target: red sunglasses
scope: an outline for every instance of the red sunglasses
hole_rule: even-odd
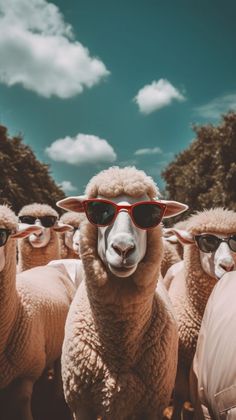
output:
[[[148,229],[156,227],[161,221],[164,215],[167,206],[165,204],[154,201],[143,201],[135,203],[131,205],[119,205],[111,201],[103,199],[88,199],[83,201],[84,210],[89,221],[93,224],[97,226],[107,226],[113,223],[117,216],[119,212],[123,210],[127,211],[131,218],[133,222],[138,228],[143,229]]]

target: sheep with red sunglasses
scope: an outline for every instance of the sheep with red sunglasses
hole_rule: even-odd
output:
[[[84,197],[70,197],[59,202],[59,207],[79,212],[85,212],[88,219],[81,228],[81,258],[84,266],[85,280],[79,287],[70,309],[66,324],[62,360],[62,372],[65,396],[75,419],[94,419],[100,416],[105,419],[161,419],[163,410],[168,404],[174,384],[176,371],[178,339],[177,328],[167,293],[162,285],[158,280],[163,249],[161,219],[183,212],[188,207],[180,203],[155,200],[159,192],[153,180],[143,172],[133,167],[122,168],[112,167],[93,177],[87,186]]]
[[[18,215],[20,223],[35,224],[42,227],[41,233],[34,233],[27,238],[20,240],[18,244],[18,271],[20,272],[38,266],[46,265],[51,261],[61,258],[60,252],[61,253],[58,233],[61,233],[70,230],[74,230],[71,226],[58,222],[58,213],[49,205],[37,203],[24,206],[21,210]]]
[[[69,306],[74,295],[75,289],[69,278],[61,270],[48,266],[35,268],[16,275],[16,239],[25,237],[33,233],[41,231],[41,227],[33,225],[27,227],[20,225],[21,230],[18,230],[17,216],[7,206],[0,206],[0,390],[5,390],[3,395],[11,394],[11,400],[6,408],[1,405],[0,409],[1,413],[0,417],[6,419],[10,418],[26,420],[32,420],[31,407],[31,398],[35,381],[40,377],[46,367],[50,365],[60,357],[64,333],[64,326]]]
[[[226,273],[236,269],[236,213],[230,210],[218,208],[201,211],[190,217],[186,222],[187,230],[172,229],[172,231],[178,238],[184,246],[184,257],[183,262],[171,268],[174,274],[169,285],[169,295],[175,309],[179,326],[179,334],[180,338],[179,347],[179,357],[177,377],[175,393],[175,414],[174,418],[178,418],[182,403],[189,398],[189,388],[188,383],[189,371],[193,358],[195,352],[198,335],[204,311],[209,297],[215,285],[222,277]]]

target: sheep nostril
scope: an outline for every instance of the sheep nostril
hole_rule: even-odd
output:
[[[134,245],[130,245],[124,252],[123,250],[123,256],[127,258],[129,255],[130,254],[131,254],[135,247]]]
[[[223,264],[221,262],[220,267],[222,268],[227,272],[233,271],[234,269],[234,264],[231,265]]]
[[[123,258],[123,259],[128,257],[129,254],[131,254],[135,247],[135,245],[134,244],[130,244],[125,246],[121,246],[114,244],[112,244],[112,247],[117,254]]]
[[[112,243],[112,247],[116,253],[120,256],[122,255],[122,250],[117,246],[113,244]]]

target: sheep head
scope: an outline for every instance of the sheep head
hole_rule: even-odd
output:
[[[236,269],[236,213],[232,211],[221,208],[216,208],[197,213],[188,219],[188,231],[173,228],[168,231],[173,233],[183,245],[192,245],[192,252],[196,252],[196,248],[199,255],[199,260],[203,271],[211,277],[218,280],[227,272],[232,271]]]
[[[142,262],[148,262],[148,255],[155,255],[155,264],[158,268],[162,255],[162,245],[160,224],[162,217],[169,217],[183,211],[188,207],[180,203],[164,201],[156,198],[159,194],[159,190],[153,180],[142,171],[133,168],[123,168],[113,167],[100,173],[91,179],[86,189],[85,196],[77,197],[70,197],[57,203],[58,206],[68,210],[82,212],[86,212],[89,221],[96,225],[92,227],[95,233],[97,253],[103,263],[114,276],[121,278],[131,277],[135,272],[135,278],[137,282],[136,272]],[[146,211],[145,203],[152,204],[156,204],[153,216],[157,218],[161,215],[157,223],[149,225],[145,225],[145,218],[152,217],[149,210]],[[82,254],[88,255],[89,250],[95,246],[86,246],[87,238],[91,236],[89,232],[92,226],[86,227],[82,239]],[[133,209],[138,204],[144,203],[144,209],[139,208],[141,223],[137,223],[137,218]],[[91,218],[91,211],[97,200],[98,205],[96,205],[98,218],[97,222]],[[107,201],[107,206],[100,207],[99,203],[103,201]],[[153,238],[156,238],[156,244],[154,247]],[[150,251],[150,247],[155,248],[155,253],[154,250]],[[155,211],[159,213],[155,216]],[[152,227],[147,232],[147,228]],[[152,241],[152,246],[148,243]]]
[[[27,237],[33,233],[37,232],[41,232],[42,229],[38,226],[33,225],[33,226],[28,225],[24,224],[18,224],[16,216],[13,211],[6,206],[2,205],[0,207],[0,273],[4,269],[6,261],[6,255],[9,254],[12,259],[13,257],[9,249],[8,248],[12,247],[11,239],[15,239]]]

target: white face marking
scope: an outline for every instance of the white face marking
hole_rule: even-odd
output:
[[[47,228],[43,227],[39,219],[38,218],[35,222],[35,225],[42,227],[42,231],[38,233],[34,233],[29,236],[28,240],[32,247],[35,248],[41,248],[47,246],[51,238],[51,228]]]
[[[135,272],[139,263],[144,257],[146,253],[147,239],[147,231],[139,228],[135,226],[126,210],[121,210],[118,214],[113,224],[106,227],[98,227],[98,253],[103,262],[107,265],[111,272],[118,277],[127,277]],[[137,198],[130,197],[130,196],[123,195],[115,198],[109,199],[117,204],[129,205],[141,201],[150,201],[147,195]],[[106,198],[101,196],[100,196],[97,198]]]
[[[200,254],[200,259],[203,270],[210,276],[219,280],[226,272],[236,270],[236,253],[232,251],[229,247],[227,243],[221,242],[219,246],[215,252],[205,253],[199,250]],[[216,232],[206,232],[221,238],[227,238],[231,236],[231,234],[220,234]]]

